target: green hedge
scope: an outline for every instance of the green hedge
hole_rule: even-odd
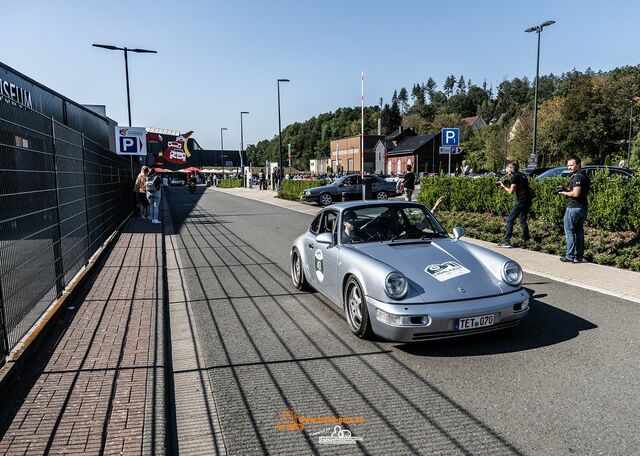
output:
[[[479,213],[489,213],[503,216],[509,214],[516,196],[508,194],[497,185],[497,177],[485,177],[477,178],[441,176],[422,178],[418,201],[430,207],[440,195],[447,197],[443,208],[448,211],[463,211]],[[617,176],[609,176],[602,173],[594,176],[589,196],[589,211],[586,226],[616,231],[640,231],[640,178],[624,180]],[[562,226],[563,215],[566,207],[566,198],[555,194],[553,190],[560,184],[569,185],[569,178],[553,178],[539,179],[531,178],[530,185],[534,195],[531,218],[540,220],[551,225]]]
[[[321,186],[327,183],[323,180],[283,180],[282,183],[281,188],[278,194],[279,198],[291,200],[299,200],[304,190],[309,188]]]
[[[242,179],[222,179],[218,181],[218,187],[223,188],[231,188],[242,187]]]

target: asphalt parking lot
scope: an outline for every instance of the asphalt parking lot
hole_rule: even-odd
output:
[[[349,331],[339,308],[316,293],[299,293],[291,284],[288,271],[288,254],[292,241],[308,224],[312,216],[213,191],[190,195],[184,188],[168,196],[176,235],[170,236],[176,261],[168,274],[184,286],[184,295],[169,302],[190,324],[181,325],[172,319],[172,331],[179,331],[197,353],[197,366],[184,369],[174,367],[174,378],[194,374],[194,395],[176,395],[179,445],[213,445],[218,452],[232,454],[282,453],[407,454],[634,454],[640,442],[636,429],[640,421],[638,387],[640,312],[637,304],[526,274],[525,285],[533,297],[530,316],[515,330],[455,340],[410,344],[358,340]],[[363,439],[348,447],[320,444],[320,437],[331,435],[331,418],[353,419],[344,427]],[[288,429],[292,416],[309,420],[304,429]],[[198,433],[184,424],[188,419],[201,424]]]

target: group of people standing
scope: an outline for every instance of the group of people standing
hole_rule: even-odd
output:
[[[565,255],[560,257],[560,261],[567,263],[581,263],[584,258],[584,225],[588,212],[588,197],[591,182],[589,176],[582,171],[581,160],[577,155],[571,155],[567,161],[567,167],[572,176],[569,188],[559,187],[555,193],[568,199],[563,222],[567,246]],[[506,221],[506,231],[504,241],[497,245],[501,247],[510,248],[515,220],[519,219],[525,244],[530,240],[530,236],[527,218],[532,206],[533,194],[529,186],[528,178],[523,174],[519,172],[519,164],[514,162],[507,167],[507,173],[510,177],[510,182],[500,181],[499,184],[507,193],[516,195],[516,201]]]
[[[573,155],[567,159],[567,167],[572,176],[569,188],[558,188],[556,193],[568,199],[563,222],[567,246],[565,254],[559,260],[566,263],[581,263],[584,259],[584,225],[588,212],[588,197],[591,182],[589,176],[582,170],[580,157]],[[527,219],[531,209],[534,195],[529,185],[528,177],[519,171],[519,163],[513,162],[508,165],[506,170],[510,180],[498,181],[499,186],[509,194],[515,194],[515,203],[506,221],[506,231],[504,241],[498,244],[498,247],[511,248],[511,242],[515,220],[519,220],[525,245],[530,241],[530,234]],[[415,186],[416,177],[411,165],[407,165],[407,171],[399,181],[404,187],[405,201],[411,201]],[[461,169],[461,175],[466,175],[470,172],[468,166],[464,160]],[[440,197],[432,209],[433,213],[444,198]]]
[[[159,211],[161,195],[161,189],[163,185],[163,181],[160,175],[150,168],[144,165],[136,179],[134,186],[134,190],[140,210],[140,217],[144,220],[151,220],[152,223],[157,224],[161,223],[159,219]]]

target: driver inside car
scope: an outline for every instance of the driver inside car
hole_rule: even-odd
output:
[[[342,241],[343,244],[348,244],[356,242],[361,242],[363,240],[359,233],[359,229],[357,227],[357,215],[352,211],[346,211],[342,217],[343,224]]]

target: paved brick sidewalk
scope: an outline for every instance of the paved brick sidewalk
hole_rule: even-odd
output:
[[[162,235],[160,225],[153,225],[136,217],[128,222],[123,231],[88,274],[75,299],[66,302],[60,318],[35,354],[29,366],[0,403],[0,454],[164,454],[165,438],[164,375],[162,294]]]

